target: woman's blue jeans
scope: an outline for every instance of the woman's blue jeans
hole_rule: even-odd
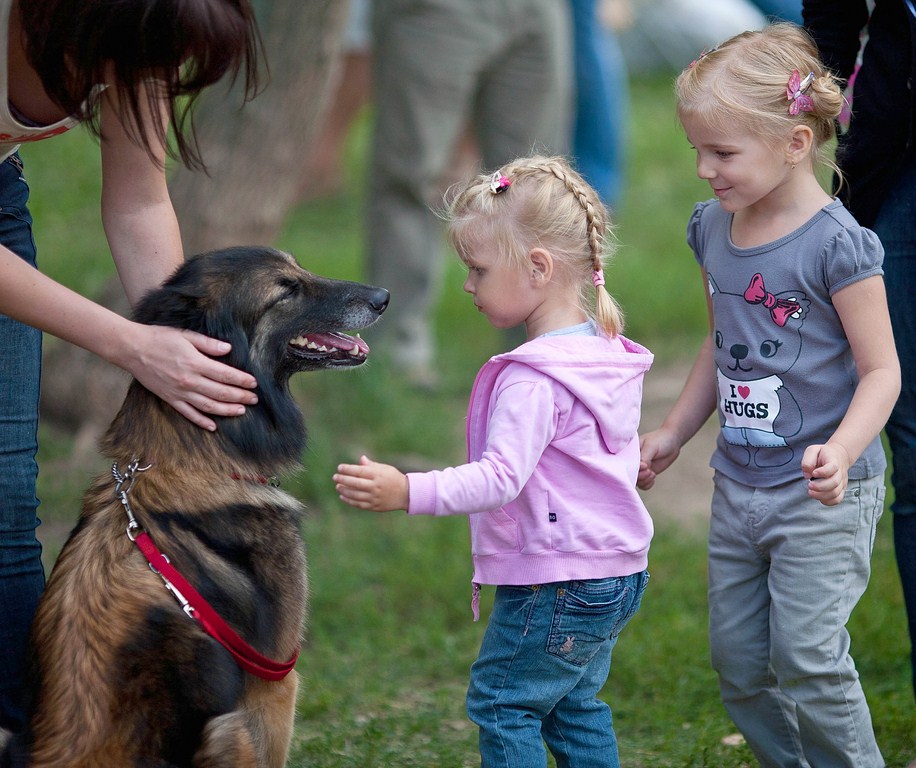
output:
[[[576,97],[573,132],[573,152],[578,170],[595,189],[605,204],[615,211],[620,207],[626,160],[626,127],[629,111],[629,89],[626,63],[615,33],[604,25],[596,12],[597,0],[573,0],[571,4],[573,27]]]
[[[40,544],[36,537],[38,499],[36,495],[37,465],[36,461],[39,388],[41,365],[41,333],[0,314],[0,727],[18,731],[24,721],[21,694],[29,629],[44,583]],[[36,262],[31,219],[27,206],[29,192],[18,156],[14,155],[0,163],[0,242],[33,266]]]
[[[874,227],[885,249],[884,269],[888,303],[902,375],[902,390],[886,428],[893,461],[892,484],[896,495],[891,507],[894,514],[894,535],[897,560],[909,622],[914,695],[916,695],[916,160],[911,160],[894,188],[888,194]]]
[[[479,743],[482,767],[538,768],[547,764],[545,741],[560,768],[619,768],[618,753],[610,706],[597,697],[609,674],[612,651],[623,628],[637,611],[649,577],[646,571],[628,576],[530,586],[497,586],[494,604],[477,661],[472,665],[467,701],[468,716],[479,726]]]

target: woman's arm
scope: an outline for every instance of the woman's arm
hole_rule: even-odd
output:
[[[147,291],[160,285],[182,262],[184,258],[177,219],[168,193],[165,167],[166,155],[164,146],[155,143],[153,129],[148,131],[155,150],[150,152],[135,143],[122,122],[116,88],[110,87],[102,93],[100,109],[102,176],[101,215],[106,235],[118,273],[131,305],[135,305]],[[147,121],[167,124],[168,116],[164,103],[159,114],[147,114]],[[145,99],[145,91],[141,91],[140,98]]]
[[[227,343],[192,332],[135,323],[81,296],[36,270],[6,248],[0,246],[0,311],[19,321],[82,347],[123,368],[194,423],[206,429],[215,429],[215,422],[203,414],[234,416],[244,412],[244,403],[256,402],[256,395],[245,387],[255,387],[256,381],[253,376],[210,359],[207,355],[219,356],[227,353],[230,347]]]
[[[134,323],[85,298],[37,271],[0,245],[0,311],[17,320],[82,347],[123,368],[195,424],[210,430],[217,426],[206,414],[231,416],[243,414],[245,404],[254,404],[258,398],[249,390],[257,385],[253,376],[207,357],[224,355],[231,349],[227,343],[191,332]],[[166,190],[164,167],[132,143],[118,121],[114,95],[106,95],[102,104],[103,220],[121,280],[132,303],[162,282],[183,260],[174,214]]]
[[[148,291],[160,285],[182,262],[184,257],[176,218],[168,193],[165,171],[165,146],[157,146],[152,154],[134,141],[122,122],[116,88],[107,88],[101,96],[102,221],[118,273],[129,300],[133,305]],[[229,346],[197,334],[133,324],[129,330],[106,334],[92,340],[93,351],[128,371],[192,422],[207,429],[215,429],[215,423],[204,414],[232,416],[244,413],[244,405],[256,403],[257,398],[250,389],[257,385],[253,376],[204,356],[225,354]],[[148,121],[168,121],[164,104],[158,115],[148,115]],[[85,336],[79,345],[87,346]],[[156,136],[152,128],[147,135]]]

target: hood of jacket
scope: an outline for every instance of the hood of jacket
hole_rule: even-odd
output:
[[[565,388],[590,411],[598,425],[605,446],[612,453],[617,453],[635,437],[640,419],[643,378],[653,362],[653,355],[647,348],[623,336],[611,338],[600,336],[548,336],[534,339],[509,352],[493,357],[481,371],[476,388],[492,389],[503,370],[510,363],[520,363],[548,376]]]

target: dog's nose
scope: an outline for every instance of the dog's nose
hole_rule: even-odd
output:
[[[381,288],[374,288],[368,298],[368,302],[372,308],[374,310],[380,314],[385,311],[389,303],[390,295],[388,290]]]

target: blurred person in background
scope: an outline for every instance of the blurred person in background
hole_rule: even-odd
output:
[[[575,109],[572,139],[572,152],[577,169],[600,196],[613,213],[619,213],[626,162],[627,123],[629,118],[629,94],[627,66],[617,36],[618,31],[631,24],[633,11],[630,0],[571,0],[574,39]]]
[[[885,429],[892,453],[895,499],[891,506],[894,517],[894,541],[909,625],[914,696],[916,692],[916,97],[912,86],[916,79],[916,8],[912,0],[804,0],[804,23],[817,42],[823,61],[845,81],[855,75],[849,127],[838,139],[837,161],[845,179],[838,193],[858,221],[876,232],[885,248],[884,274],[891,320],[902,373],[902,391]]]
[[[345,175],[344,151],[352,122],[370,102],[372,57],[369,29],[370,0],[350,0],[343,38],[342,61],[337,81],[323,126],[309,149],[301,190],[303,201],[336,196],[344,191],[346,182]]]
[[[469,123],[485,169],[493,169],[535,148],[552,153],[568,152],[572,115],[572,39],[568,3],[557,0],[519,0],[495,3],[490,0],[378,0],[372,3],[373,96],[375,122],[372,135],[367,210],[368,281],[389,288],[393,301],[378,331],[378,349],[402,372],[409,383],[422,388],[436,385],[436,348],[432,312],[438,294],[445,255],[443,230],[435,209],[441,197],[441,184]]]

